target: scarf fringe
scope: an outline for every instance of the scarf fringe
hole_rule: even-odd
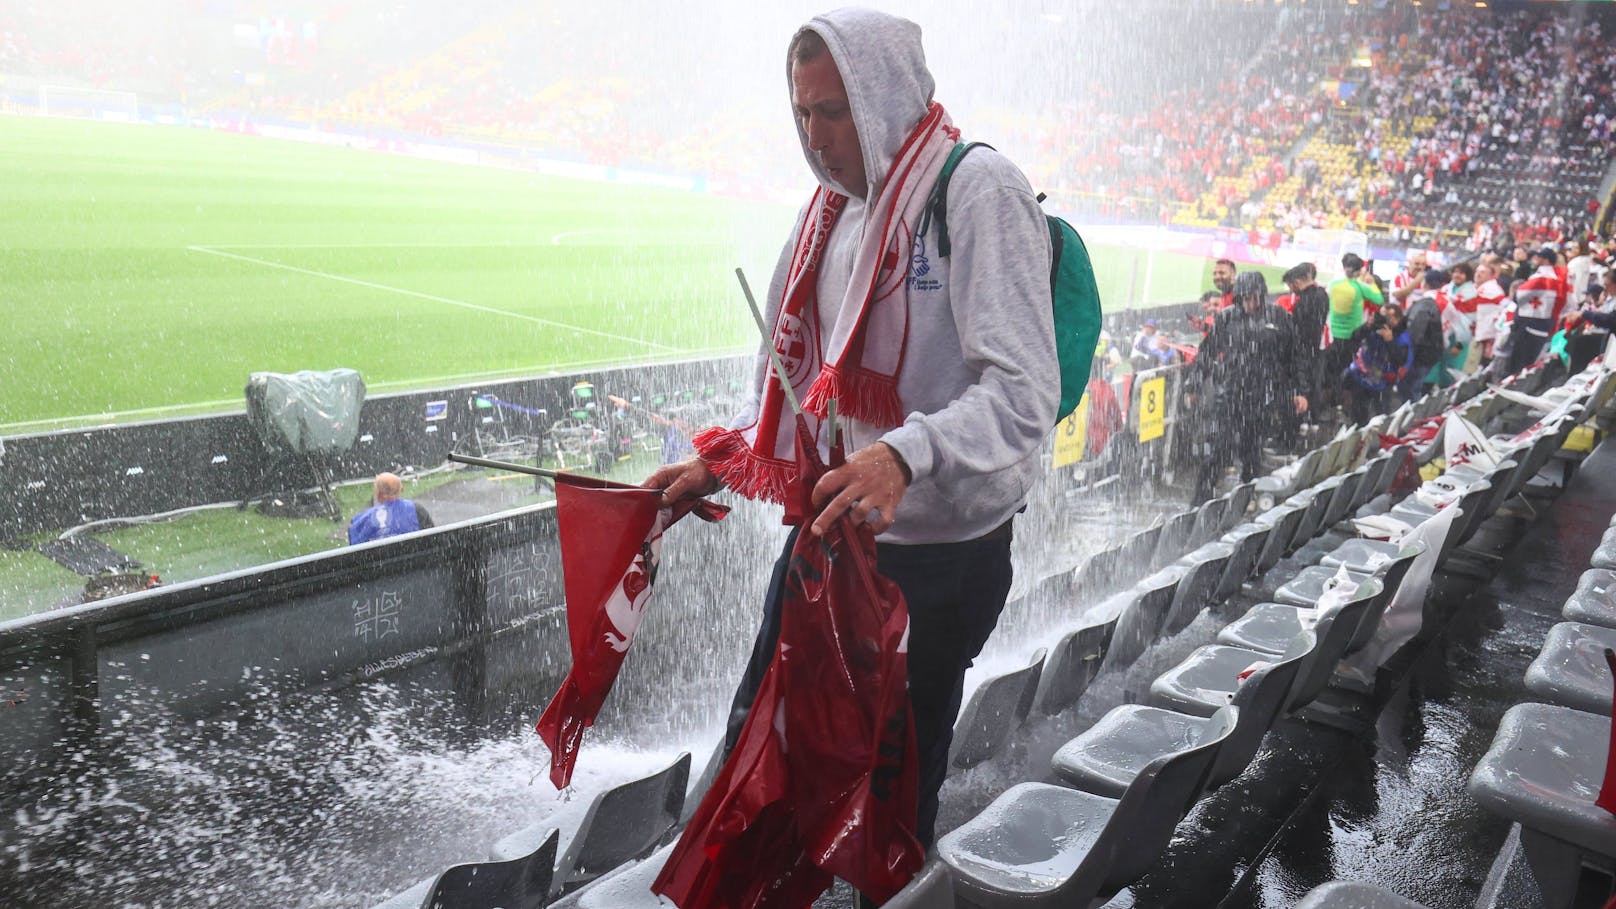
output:
[[[696,451],[712,472],[733,491],[747,498],[785,504],[787,490],[795,478],[793,464],[759,456],[739,431],[712,426],[695,435],[691,441]]]
[[[828,416],[828,402],[833,399],[837,401],[839,417],[854,419],[882,429],[900,426],[904,419],[904,408],[899,394],[897,377],[856,368],[851,382],[836,366],[825,365],[803,399],[803,408],[821,418]]]

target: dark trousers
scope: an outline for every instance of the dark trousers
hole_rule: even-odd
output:
[[[996,625],[1012,583],[1009,524],[979,539],[957,543],[906,546],[877,544],[877,571],[899,585],[909,609],[908,687],[916,737],[919,779],[916,837],[929,849],[934,842],[939,790],[946,777],[954,723],[962,701],[964,676]],[[725,743],[726,754],[733,748],[776,649],[789,555],[799,531],[793,528],[771,577],[761,625],[743,678],[734,698]]]
[[[1537,360],[1548,340],[1547,333],[1552,333],[1554,324],[1550,319],[1530,319],[1517,317],[1510,331],[1510,346],[1506,368],[1506,374],[1512,374],[1532,364]],[[1541,336],[1533,331],[1545,332]]]
[[[1208,423],[1198,459],[1195,488],[1192,494],[1192,503],[1197,505],[1210,499],[1216,494],[1216,486],[1225,469],[1238,461],[1240,465],[1242,482],[1258,477],[1263,465],[1262,447],[1266,438],[1279,432],[1277,425],[1283,416],[1276,405],[1266,410],[1240,410],[1219,401],[1215,406],[1214,418]]]

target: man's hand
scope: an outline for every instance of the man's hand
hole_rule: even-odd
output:
[[[884,442],[878,442],[862,449],[851,456],[844,465],[825,474],[814,487],[812,499],[814,506],[823,509],[812,525],[814,535],[823,535],[842,514],[850,510],[855,522],[869,521],[876,534],[884,532],[893,522],[898,505],[906,491],[910,479],[908,469],[895,450]]]
[[[645,488],[661,489],[663,493],[663,503],[668,506],[683,499],[699,498],[717,492],[723,486],[702,459],[693,458],[660,467],[640,485]]]
[[[1304,396],[1298,395],[1293,398],[1295,409],[1295,413],[1299,415],[1307,412],[1309,405],[1308,399]]]
[[[1575,329],[1583,320],[1582,312],[1579,310],[1569,312],[1565,315],[1566,327],[1567,330]]]

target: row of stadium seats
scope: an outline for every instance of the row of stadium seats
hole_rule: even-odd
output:
[[[1607,875],[1616,875],[1616,817],[1593,802],[1604,782],[1611,731],[1613,678],[1604,654],[1616,643],[1616,523],[1614,516],[1576,589],[1561,610],[1566,621],[1552,626],[1525,676],[1525,687],[1535,701],[1513,705],[1500,723],[1490,749],[1476,767],[1469,781],[1469,793],[1486,809],[1519,825],[1520,842],[1541,893],[1543,909],[1565,909],[1575,904],[1582,867],[1590,866]]]

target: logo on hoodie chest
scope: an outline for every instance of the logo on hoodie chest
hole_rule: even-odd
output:
[[[936,271],[927,254],[927,249],[924,233],[916,233],[909,263],[908,286],[910,291],[927,293],[940,291],[944,287],[940,271]]]

